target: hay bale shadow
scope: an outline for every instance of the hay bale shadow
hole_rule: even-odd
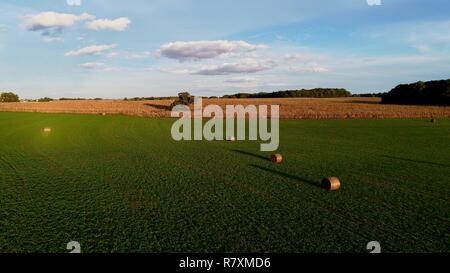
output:
[[[351,100],[347,102],[344,103],[360,104],[380,105],[382,105],[381,101],[364,100]]]
[[[264,157],[264,156],[249,152],[241,150],[231,150],[234,152],[245,155],[256,158],[266,161],[270,161],[270,158],[266,157]]]
[[[170,106],[162,105],[158,104],[146,103],[143,105],[154,108],[161,110],[169,111],[171,110]]]
[[[391,159],[403,161],[414,163],[425,164],[437,166],[441,167],[445,167],[450,168],[450,165],[445,164],[441,163],[429,162],[430,161],[416,160],[399,157],[392,156],[386,155],[382,155],[380,156],[386,158]]]
[[[318,183],[314,181],[304,178],[294,175],[282,172],[277,170],[271,169],[264,167],[252,164],[250,166],[267,172],[281,176],[289,179],[298,181],[299,182],[305,183],[312,186],[323,189],[321,183]]]

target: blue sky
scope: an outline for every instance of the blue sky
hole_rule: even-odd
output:
[[[0,90],[11,90],[24,98],[55,97],[91,97],[118,98],[140,96],[169,96],[185,90],[197,95],[220,95],[226,93],[268,91],[320,87],[344,87],[355,93],[388,91],[397,84],[417,81],[450,78],[450,2],[446,0],[262,0],[223,1],[207,0],[66,0],[1,0],[0,5]]]

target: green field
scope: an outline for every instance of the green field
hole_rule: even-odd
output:
[[[369,241],[379,241],[384,252],[450,252],[450,120],[439,120],[435,125],[426,120],[365,120],[281,121],[281,144],[279,152],[286,158],[283,164],[275,165],[265,159],[271,154],[259,152],[259,142],[174,142],[169,134],[173,120],[115,116],[71,115],[24,113],[0,113],[0,252],[67,252],[66,245],[69,241],[81,242],[83,252],[367,252],[366,246]],[[344,185],[339,192],[328,192],[317,186],[325,176],[338,176]],[[43,127],[52,127],[50,135],[42,132]]]

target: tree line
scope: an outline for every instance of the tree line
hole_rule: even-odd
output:
[[[254,93],[253,94],[249,93],[239,93],[232,95],[226,95],[221,98],[239,98],[237,99],[244,98],[327,98],[348,97],[352,96],[351,92],[345,89],[335,88],[316,88],[314,89],[289,90],[283,91],[279,91],[268,93],[264,92]]]
[[[429,105],[450,106],[450,79],[446,80],[432,81],[425,82],[421,81],[415,83],[409,84],[403,84],[399,85],[386,94],[382,98],[382,103],[387,104],[421,105]]]

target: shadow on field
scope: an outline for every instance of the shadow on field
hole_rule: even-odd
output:
[[[317,183],[314,181],[307,179],[294,175],[289,174],[276,170],[271,169],[253,164],[249,166],[265,171],[290,179],[305,183],[316,187],[321,188],[321,184]]]
[[[442,167],[446,167],[450,168],[450,165],[439,163],[432,162],[426,161],[416,160],[404,158],[391,156],[383,155],[382,156],[382,157],[391,159],[405,161],[415,163],[425,164],[437,166]]]
[[[146,103],[143,105],[147,106],[152,107],[157,109],[170,111],[170,109],[171,111],[170,106],[162,105],[158,104]]]
[[[269,158],[267,158],[263,156],[256,154],[240,150],[231,150],[234,152],[245,155],[260,159],[267,161],[269,161]]]
[[[363,100],[359,101],[357,100],[353,100],[348,102],[351,102],[349,103],[358,104],[374,104],[381,105],[383,104],[379,101]]]

